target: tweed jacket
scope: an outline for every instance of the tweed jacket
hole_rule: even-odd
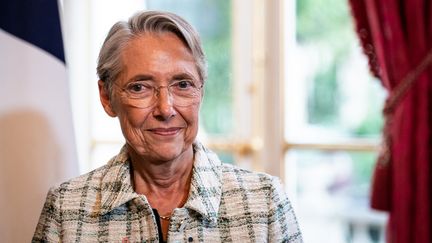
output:
[[[293,209],[277,178],[261,173],[255,173],[227,164],[221,163],[217,156],[198,142],[194,142],[194,163],[189,196],[184,206],[173,211],[170,222],[167,241],[174,242],[303,242]],[[132,188],[128,153],[126,146],[109,163],[95,170],[50,189],[33,238],[33,242],[160,242],[155,215],[145,196],[137,194]]]

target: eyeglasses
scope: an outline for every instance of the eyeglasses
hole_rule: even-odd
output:
[[[198,102],[201,95],[201,91],[203,84],[198,86],[190,80],[179,80],[173,82],[166,86],[154,86],[152,82],[146,81],[136,81],[128,83],[125,87],[121,87],[114,83],[114,85],[122,90],[121,95],[122,100],[126,103],[133,106],[140,108],[146,108],[151,106],[156,103],[157,98],[162,88],[167,88],[170,95],[173,100],[173,104],[177,106],[188,106]]]

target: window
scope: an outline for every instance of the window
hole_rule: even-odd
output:
[[[383,241],[384,227],[387,215],[369,210],[369,188],[383,121],[381,114],[385,93],[379,82],[369,75],[366,57],[361,52],[349,11],[348,0],[304,0],[296,2],[296,24],[295,39],[291,48],[295,54],[288,57],[296,68],[286,74],[286,139],[288,146],[285,162],[287,166],[286,174],[287,184],[295,184],[297,211],[306,242],[320,242],[324,239],[329,242],[374,242]]]

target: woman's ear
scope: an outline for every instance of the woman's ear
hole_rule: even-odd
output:
[[[109,91],[104,88],[104,83],[101,79],[100,81],[99,79],[98,84],[100,99],[101,103],[104,109],[108,115],[112,117],[116,117],[117,115],[112,106],[111,97],[112,96],[108,93]]]

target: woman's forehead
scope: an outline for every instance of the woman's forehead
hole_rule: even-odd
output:
[[[139,36],[131,40],[122,52],[122,60],[123,68],[122,73],[127,76],[122,78],[128,80],[129,80],[138,75],[145,75],[154,77],[188,75],[195,79],[199,79],[199,76],[196,63],[192,55],[188,49],[178,37],[171,33],[165,33],[161,34],[148,34]]]
[[[141,34],[129,40],[124,49],[123,52],[124,53],[132,52],[133,55],[137,54],[137,52],[142,53],[147,55],[151,55],[155,52],[165,52],[184,56],[182,57],[187,58],[193,60],[193,55],[189,49],[180,38],[173,33],[169,32],[165,32],[161,33],[151,33]]]

